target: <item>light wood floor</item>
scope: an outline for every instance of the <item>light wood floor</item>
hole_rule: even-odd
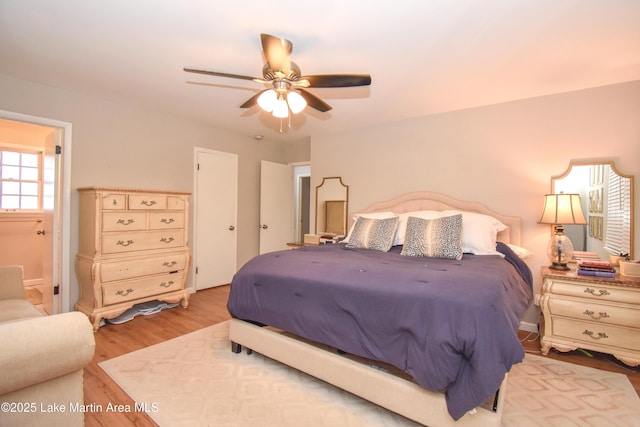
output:
[[[189,307],[185,309],[178,307],[149,316],[139,316],[129,322],[119,325],[108,325],[100,328],[95,334],[96,344],[96,352],[92,362],[84,369],[84,384],[85,404],[102,405],[105,409],[109,403],[124,405],[134,409],[134,403],[102,370],[97,363],[221,322],[230,318],[226,305],[230,286],[221,286],[192,294]],[[560,360],[624,374],[628,376],[636,391],[640,396],[640,369],[628,367],[616,362],[614,358],[604,355],[595,354],[589,357],[580,352],[558,353],[552,351],[548,357]],[[90,412],[85,414],[85,423],[86,427],[101,426],[154,426],[156,425],[145,413]],[[526,352],[539,354],[539,339],[538,335],[520,331],[520,337]]]

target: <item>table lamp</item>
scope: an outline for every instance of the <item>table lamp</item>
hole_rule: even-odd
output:
[[[546,194],[544,204],[542,215],[538,223],[554,225],[554,234],[550,240],[547,253],[552,263],[549,268],[556,270],[569,270],[567,263],[573,258],[573,246],[570,240],[564,233],[563,225],[570,224],[587,224],[581,207],[580,194]]]

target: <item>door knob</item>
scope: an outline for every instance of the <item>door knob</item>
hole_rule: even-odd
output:
[[[38,230],[37,233],[39,235],[45,235],[45,230]]]
[[[259,228],[266,229],[268,228],[268,225],[264,224],[264,225],[259,226]]]
[[[232,224],[228,229],[232,231],[235,229],[235,228]]]

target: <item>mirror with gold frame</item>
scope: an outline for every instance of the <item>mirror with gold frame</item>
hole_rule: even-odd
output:
[[[315,234],[326,234],[342,235],[346,234],[347,226],[348,198],[348,186],[343,183],[341,177],[324,177],[321,184],[316,187],[316,215]]]
[[[582,251],[597,255],[600,259],[609,260],[610,255],[628,254],[633,260],[634,242],[634,176],[620,173],[612,161],[600,162],[571,162],[565,172],[551,178],[551,193],[572,193],[580,194],[583,211],[587,220],[587,225],[564,225],[564,232],[571,240],[575,251]]]

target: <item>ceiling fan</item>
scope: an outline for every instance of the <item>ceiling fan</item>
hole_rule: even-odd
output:
[[[342,74],[302,75],[299,66],[290,60],[293,45],[289,40],[266,34],[261,34],[261,40],[264,56],[266,61],[262,70],[263,78],[190,68],[183,68],[187,72],[253,81],[272,86],[259,92],[242,104],[239,108],[250,108],[257,104],[264,110],[272,113],[277,118],[288,118],[290,109],[293,114],[301,112],[307,105],[321,112],[332,110],[331,106],[305,89],[310,88],[332,88],[362,86],[371,85],[371,77],[367,74]]]

